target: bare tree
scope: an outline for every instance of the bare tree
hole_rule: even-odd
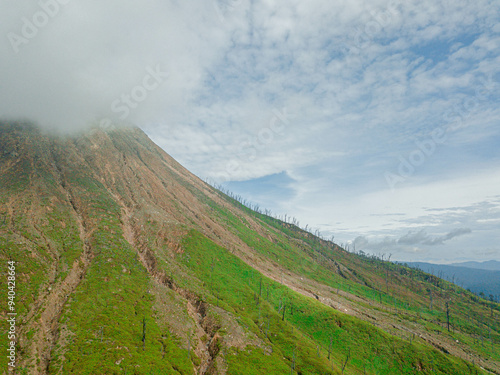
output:
[[[295,346],[293,353],[292,361],[291,366],[291,375],[293,375],[294,369],[295,371],[296,356],[296,352],[297,348]]]
[[[328,359],[330,360],[332,345],[332,339],[330,336],[330,342],[328,352]]]
[[[388,284],[389,274],[388,276],[389,270],[387,266],[386,271],[386,291],[387,295],[389,293],[388,288]]]
[[[143,346],[143,350],[145,350],[146,333],[146,320],[144,316],[143,319],[143,333],[142,338]]]
[[[447,325],[447,329],[449,333],[450,330],[450,320],[449,307],[449,303],[447,300],[446,305],[446,311]]]
[[[345,370],[345,369],[350,358],[350,349],[349,347],[348,352],[346,358],[342,361],[341,365],[341,369],[343,375]]]

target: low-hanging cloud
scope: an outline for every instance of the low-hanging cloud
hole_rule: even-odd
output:
[[[436,245],[440,245],[447,241],[459,236],[471,233],[472,231],[471,229],[467,228],[459,228],[450,232],[445,235],[427,239],[422,243],[425,245],[429,245],[431,246]]]
[[[417,232],[413,231],[410,231],[405,235],[400,238],[395,242],[399,244],[410,245],[414,245],[421,244],[431,246],[438,245],[442,245],[446,241],[450,240],[461,235],[471,233],[471,229],[467,228],[458,228],[446,234],[441,236],[437,236],[433,237],[427,234],[427,232],[423,229]]]
[[[232,27],[231,21],[221,22],[212,3],[203,1],[181,2],[146,0],[139,3],[113,0],[104,2],[94,1],[49,0],[20,2],[7,0],[2,6],[0,17],[0,47],[2,54],[0,61],[1,82],[0,89],[0,118],[15,118],[32,119],[46,126],[64,129],[80,128],[93,120],[101,118],[138,123],[172,120],[173,109],[184,109],[191,95],[201,84],[204,69],[216,58],[228,41]],[[147,76],[153,71],[161,71],[163,81],[157,85]]]
[[[459,236],[471,233],[473,231],[469,228],[457,228],[443,235],[437,236],[429,235],[425,229],[422,229],[418,231],[409,231],[404,235],[398,238],[392,238],[386,237],[382,240],[378,241],[371,241],[365,236],[360,236],[356,237],[353,243],[357,249],[364,249],[374,251],[397,251],[410,252],[414,253],[422,250],[417,246],[431,246],[442,245],[447,241]]]
[[[423,229],[419,230],[418,232],[410,231],[406,234],[397,240],[396,243],[406,245],[426,245],[428,246],[441,245],[453,238],[466,234],[471,233],[471,229],[467,228],[459,228],[453,230],[445,235],[432,237]]]

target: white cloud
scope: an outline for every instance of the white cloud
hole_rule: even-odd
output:
[[[295,198],[270,208],[284,210],[311,224],[330,223],[332,231],[355,237],[361,234],[400,237],[410,229],[434,228],[434,236],[445,235],[456,228],[472,228],[472,234],[453,239],[465,242],[480,235],[477,226],[442,224],[442,216],[430,216],[423,207],[459,207],[484,201],[498,185],[498,138],[500,62],[498,26],[499,2],[488,0],[463,0],[455,2],[362,0],[353,1],[217,0],[188,2],[148,0],[138,3],[111,1],[68,2],[16,55],[6,36],[11,32],[22,33],[23,17],[30,19],[40,8],[36,0],[21,2],[6,0],[0,16],[0,46],[4,52],[0,61],[0,117],[32,118],[47,125],[68,128],[80,127],[94,117],[113,116],[110,104],[142,83],[148,67],[159,66],[171,76],[133,110],[127,120],[138,124],[169,153],[202,177],[239,181],[284,172],[294,179]],[[397,174],[401,157],[407,159],[417,150],[416,142],[426,141],[437,128],[446,130],[446,140],[391,192],[383,176],[386,171]],[[277,112],[285,109],[291,115],[282,127],[273,127]],[[403,213],[405,216],[370,216]],[[406,250],[416,252],[418,245]]]
[[[3,84],[0,90],[0,112],[3,117],[24,116],[41,122],[46,125],[66,128],[74,124],[81,126],[96,116],[112,116],[111,103],[140,83],[148,66],[160,65],[164,71],[171,73],[170,79],[137,108],[128,120],[142,125],[151,120],[165,121],[174,110],[187,110],[187,102],[202,83],[205,68],[220,57],[221,50],[229,41],[230,23],[220,23],[210,2],[183,3],[148,0],[140,4],[115,1],[68,2],[26,45],[21,45],[17,54],[3,38],[3,57],[0,63]],[[16,1],[6,5],[7,11],[2,10],[0,22],[0,34],[16,33],[22,36],[23,18],[32,19],[40,10],[38,2],[32,1],[29,6],[20,6]]]

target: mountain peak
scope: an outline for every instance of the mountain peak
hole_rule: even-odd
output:
[[[264,374],[302,373],[317,374],[414,372],[452,374],[484,371],[475,365],[500,372],[499,305],[484,300],[437,277],[365,255],[352,254],[293,225],[252,210],[197,178],[151,141],[140,128],[93,129],[76,135],[54,135],[22,123],[0,124],[0,253],[4,261],[15,260],[17,277],[16,367],[30,374],[73,373]]]

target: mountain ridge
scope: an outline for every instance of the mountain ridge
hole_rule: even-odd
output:
[[[137,128],[101,130],[97,128],[77,136],[54,136],[42,133],[35,127],[5,122],[0,127],[0,214],[7,218],[1,227],[0,254],[4,260],[16,257],[19,265],[19,370],[35,374],[70,373],[145,373],[220,374],[345,373],[466,373],[484,368],[499,374],[500,329],[497,321],[500,308],[431,275],[350,252],[290,224],[251,210],[192,175]],[[452,305],[451,331],[446,328],[446,306]]]
[[[485,261],[481,262],[473,261],[457,263],[453,263],[449,265],[451,265],[459,267],[464,267],[477,269],[481,269],[495,271],[500,271],[500,262],[496,260],[488,260],[490,261]]]

